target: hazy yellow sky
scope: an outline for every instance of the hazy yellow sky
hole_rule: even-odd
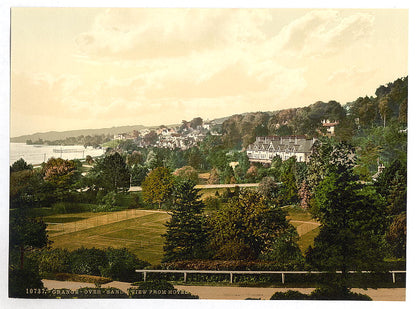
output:
[[[251,111],[268,111],[309,105],[317,101],[335,100],[343,104],[365,95],[373,95],[378,86],[408,74],[408,11],[385,9],[367,10],[315,9],[118,9],[56,8],[12,8],[11,20],[11,136],[54,130],[59,131],[74,129],[95,128],[137,124],[154,125],[178,123],[198,116],[208,119]]]

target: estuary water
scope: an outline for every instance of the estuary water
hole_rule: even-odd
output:
[[[24,143],[10,143],[10,152],[9,161],[10,165],[21,158],[22,158],[29,164],[40,164],[47,161],[51,157],[67,159],[84,159],[88,155],[94,157],[102,155],[105,151],[102,149],[95,149],[92,147],[85,147],[81,145],[67,146],[60,146],[38,145],[28,145]]]

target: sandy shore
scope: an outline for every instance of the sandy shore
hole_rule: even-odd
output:
[[[298,291],[307,294],[314,290],[313,288],[262,288],[252,287],[208,286],[190,286],[176,285],[175,288],[189,292],[200,297],[200,299],[235,300],[243,300],[247,298],[252,298],[256,299],[269,300],[272,295],[276,292],[284,292],[290,289]],[[370,289],[366,290],[354,288],[353,292],[365,294],[369,296],[375,301],[405,301],[406,293],[406,288],[390,288]],[[65,281],[47,280],[43,280],[45,288],[51,289],[55,288],[67,288],[73,290],[75,290],[81,287],[95,287],[95,285],[91,283]],[[113,287],[118,288],[125,292],[131,287],[130,283],[114,281],[101,286],[104,287]]]

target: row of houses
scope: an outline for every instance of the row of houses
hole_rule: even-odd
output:
[[[265,164],[270,164],[272,160],[275,156],[280,156],[282,160],[286,160],[295,155],[297,162],[307,162],[312,151],[312,147],[316,139],[310,139],[303,135],[291,135],[289,136],[271,136],[257,137],[255,142],[247,147],[246,152],[250,162],[257,162]]]

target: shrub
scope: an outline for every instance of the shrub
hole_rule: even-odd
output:
[[[59,273],[68,272],[70,269],[70,254],[68,250],[64,249],[57,248],[53,249],[44,250],[40,251],[38,257],[37,257],[39,265],[39,271],[43,273],[47,272],[52,273]]]
[[[108,262],[106,266],[101,268],[101,272],[102,276],[111,278],[114,280],[130,282],[136,281],[141,274],[135,273],[135,269],[142,269],[145,267],[150,265],[150,263],[143,261],[139,259],[133,254],[129,252],[126,248],[120,249],[109,248],[105,250],[106,256]]]
[[[107,265],[107,259],[105,251],[99,249],[93,248],[89,249],[82,247],[70,253],[70,258],[71,272],[78,274],[100,275],[100,269]]]
[[[103,284],[108,283],[112,281],[112,279],[99,276],[85,275],[66,273],[47,273],[43,274],[43,279],[46,279],[62,281],[67,281],[84,282],[98,284]]]
[[[207,209],[218,210],[220,206],[220,202],[219,198],[210,196],[205,199],[204,199],[203,203],[204,203]]]
[[[310,299],[315,300],[357,300],[368,301],[373,300],[367,295],[352,292],[349,288],[340,287],[336,286],[326,286],[328,287],[323,287],[315,289],[310,295]]]
[[[301,293],[301,292],[293,290],[290,290],[286,292],[278,292],[274,293],[270,299],[271,300],[307,300],[309,299],[309,295]]]
[[[80,213],[83,212],[91,211],[93,205],[89,204],[82,203],[68,202],[57,202],[52,205],[52,210],[54,214]]]

